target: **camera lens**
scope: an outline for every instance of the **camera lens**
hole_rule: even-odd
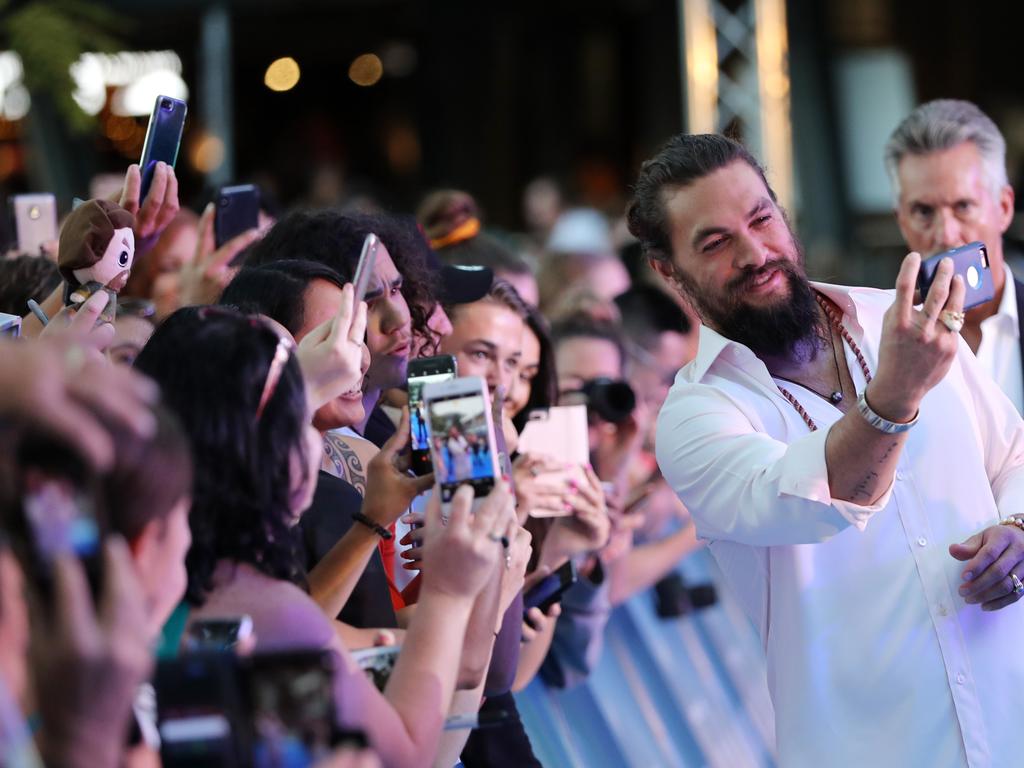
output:
[[[589,411],[606,421],[615,424],[619,424],[629,418],[636,406],[636,398],[632,387],[625,381],[606,378],[598,378],[584,383],[581,389],[586,397]]]
[[[168,99],[162,99],[161,102],[161,108],[165,111],[173,111],[173,103]]]
[[[31,220],[38,220],[41,214],[39,206],[33,204],[28,211],[28,215]]]

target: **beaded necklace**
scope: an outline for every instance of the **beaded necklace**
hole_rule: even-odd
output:
[[[849,345],[855,356],[867,383],[872,380],[872,375],[865,359],[860,349],[841,321],[841,317],[832,306],[821,294],[816,292],[815,297],[825,314],[832,327],[840,334],[841,339]],[[818,430],[816,424],[795,396],[782,386],[776,383],[780,392],[794,408],[811,432]],[[832,398],[825,398],[834,404],[837,402]],[[842,385],[840,373],[840,387]],[[837,363],[837,375],[839,373]]]

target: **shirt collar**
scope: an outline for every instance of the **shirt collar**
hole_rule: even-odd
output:
[[[1003,268],[1005,272],[1005,276],[1003,292],[999,306],[993,318],[1004,318],[1001,322],[1008,328],[1012,327],[1014,335],[1019,336],[1019,316],[1017,302],[1015,278],[1010,268],[1004,263]],[[986,318],[983,325],[987,322],[992,318]]]

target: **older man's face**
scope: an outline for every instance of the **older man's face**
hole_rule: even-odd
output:
[[[1010,224],[1013,213],[1013,190],[1007,185],[997,193],[985,171],[981,155],[973,142],[964,142],[949,149],[921,155],[906,155],[897,168],[899,192],[896,214],[900,229],[909,248],[920,253],[925,257],[975,241],[983,242],[988,250],[995,279],[1002,281],[1002,236]]]

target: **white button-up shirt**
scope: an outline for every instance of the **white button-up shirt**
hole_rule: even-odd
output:
[[[989,373],[1020,413],[1024,413],[1024,372],[1022,368],[1019,319],[1014,278],[1010,268],[1004,265],[1006,276],[1002,297],[997,312],[980,323],[982,337],[977,353],[977,357],[983,368]]]
[[[824,445],[830,427],[843,413],[807,389],[784,382],[820,428],[813,434],[779,390],[765,366],[750,350],[702,326],[698,357],[680,371],[658,419],[657,458],[666,478],[682,500],[764,641],[781,766],[970,766],[974,768],[1024,765],[1022,722],[1024,715],[1024,604],[986,613],[958,596],[963,564],[949,556],[948,547],[997,522],[1001,516],[1024,509],[1024,422],[979,365],[965,342],[947,377],[923,398],[919,422],[909,433],[893,480],[883,499],[869,508],[830,498]],[[844,312],[844,323],[874,372],[884,310],[892,303],[893,292],[818,285]],[[859,392],[866,384],[854,356],[847,348],[847,364]]]

